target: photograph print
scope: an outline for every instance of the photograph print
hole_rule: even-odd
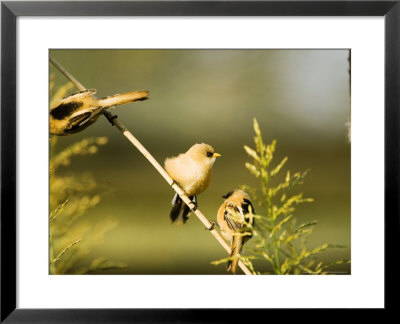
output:
[[[351,275],[351,153],[351,50],[345,49],[51,49],[49,57],[49,274],[156,275],[166,274],[185,275]]]

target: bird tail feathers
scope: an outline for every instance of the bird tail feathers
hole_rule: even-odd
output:
[[[172,208],[170,214],[171,221],[176,224],[180,225],[185,224],[189,217],[188,216],[191,211],[189,207],[182,200],[177,193],[176,193],[172,201]],[[192,200],[193,196],[189,198]]]
[[[112,106],[119,105],[123,104],[140,100],[144,100],[148,99],[148,91],[133,91],[131,92],[124,93],[122,94],[118,94],[111,96],[105,98],[99,99],[99,105],[104,108],[107,108]]]
[[[242,249],[243,243],[243,236],[239,235],[234,235],[232,241],[231,252],[230,257],[233,259],[228,262],[227,269],[227,271],[232,271],[233,274],[235,274],[238,266],[240,253]]]

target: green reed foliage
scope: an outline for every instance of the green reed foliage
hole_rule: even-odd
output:
[[[111,270],[127,267],[122,263],[108,260],[102,257],[91,258],[91,250],[96,246],[103,243],[105,234],[116,226],[118,222],[112,217],[98,219],[94,225],[84,219],[87,211],[98,206],[106,194],[107,185],[98,181],[88,171],[80,174],[71,174],[67,169],[75,157],[96,154],[101,146],[105,145],[109,140],[105,137],[95,137],[83,139],[60,151],[57,151],[57,144],[59,137],[51,135],[50,140],[49,183],[49,231],[49,274],[78,274],[89,273],[100,270]],[[56,98],[65,96],[73,87],[69,84],[59,87],[52,96],[54,85],[50,82],[51,103]]]
[[[251,270],[253,274],[262,274],[255,270],[252,260],[261,260],[266,262],[272,270],[267,273],[282,274],[327,274],[327,268],[332,265],[350,262],[343,260],[339,260],[327,265],[317,259],[318,255],[330,248],[338,248],[345,247],[326,243],[311,249],[307,247],[307,238],[312,234],[318,220],[297,224],[298,221],[294,215],[296,208],[301,204],[314,202],[312,198],[304,197],[302,193],[297,193],[296,188],[302,185],[309,170],[302,172],[297,172],[293,174],[289,171],[279,180],[277,179],[289,158],[285,157],[277,164],[272,164],[276,147],[276,139],[269,145],[264,143],[258,122],[254,118],[253,125],[255,134],[254,141],[254,147],[244,146],[244,150],[253,162],[246,162],[245,166],[253,176],[260,180],[260,190],[247,186],[241,188],[250,194],[254,203],[258,205],[257,212],[262,211],[262,213],[254,215],[255,221],[253,232],[252,244],[245,245],[246,255],[241,255],[241,259]],[[222,261],[226,262],[229,258],[214,262],[218,265]]]

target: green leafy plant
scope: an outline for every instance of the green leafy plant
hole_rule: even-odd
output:
[[[327,265],[316,259],[317,255],[330,248],[340,248],[344,246],[329,244],[325,244],[309,249],[307,245],[307,239],[313,233],[317,220],[297,225],[297,220],[294,214],[296,207],[304,203],[314,202],[312,198],[305,198],[302,193],[296,193],[296,188],[302,184],[309,170],[292,174],[288,170],[280,183],[277,179],[289,158],[283,158],[278,164],[273,166],[273,160],[276,147],[276,139],[267,145],[264,143],[258,122],[254,118],[253,125],[255,134],[254,141],[255,148],[244,146],[245,153],[253,160],[245,163],[245,167],[249,170],[251,174],[260,180],[260,190],[256,189],[246,185],[241,188],[248,192],[258,207],[256,211],[263,211],[254,215],[255,221],[253,228],[252,244],[245,245],[246,254],[240,257],[253,274],[263,274],[259,271],[255,271],[253,260],[261,260],[266,262],[271,270],[265,273],[282,274],[327,274],[327,269],[334,264],[346,263],[351,261],[339,260]],[[212,262],[218,264],[226,262],[230,259],[226,258]]]

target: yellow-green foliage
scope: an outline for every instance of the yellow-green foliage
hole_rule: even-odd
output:
[[[87,138],[75,143],[59,152],[56,152],[56,144],[59,138],[53,135],[50,139],[50,159],[49,163],[50,181],[49,191],[50,201],[49,221],[50,225],[49,249],[50,255],[50,274],[68,274],[89,273],[100,270],[106,270],[126,267],[123,263],[112,262],[102,257],[91,259],[90,252],[95,245],[103,244],[104,234],[116,226],[117,222],[113,217],[98,220],[93,224],[82,219],[88,209],[97,207],[103,197],[106,186],[98,181],[87,171],[80,174],[71,174],[64,172],[74,157],[96,153],[99,147],[106,144],[108,140],[104,137]],[[67,84],[61,87],[55,92],[55,96],[62,97],[72,88]],[[50,85],[50,90],[54,89],[54,85]]]
[[[302,184],[308,172],[298,172],[292,175],[288,170],[282,182],[273,185],[271,181],[277,176],[287,161],[287,156],[275,166],[271,166],[276,146],[276,139],[269,145],[264,144],[258,121],[254,118],[253,125],[255,135],[254,139],[255,149],[244,146],[245,151],[253,161],[245,164],[246,168],[256,177],[260,179],[261,192],[247,186],[243,186],[244,190],[248,191],[263,213],[255,215],[254,237],[253,238],[254,248],[246,248],[252,253],[248,256],[241,259],[248,265],[254,274],[259,274],[251,264],[251,259],[262,259],[269,263],[274,274],[326,274],[326,268],[333,264],[325,265],[315,259],[316,255],[331,247],[344,247],[327,243],[312,249],[307,248],[307,237],[312,234],[317,221],[313,221],[297,225],[294,213],[297,205],[313,201],[313,198],[304,198],[302,193],[295,193],[295,187]],[[339,260],[333,263],[338,264],[350,261]]]
[[[331,265],[344,263],[349,261],[340,260],[325,266],[322,261],[316,261],[316,255],[332,247],[344,247],[339,245],[325,244],[309,250],[307,244],[307,238],[313,231],[317,221],[313,221],[297,225],[294,213],[297,205],[312,202],[313,198],[304,198],[302,193],[295,193],[295,187],[302,184],[308,172],[298,172],[292,175],[288,170],[280,183],[272,180],[277,177],[287,161],[287,157],[283,158],[277,165],[272,166],[273,159],[276,146],[276,139],[269,145],[264,144],[258,121],[254,118],[253,125],[255,134],[254,141],[255,147],[244,146],[245,153],[252,159],[252,163],[246,161],[245,166],[251,174],[260,180],[260,190],[245,185],[241,187],[251,195],[253,203],[257,205],[256,211],[261,213],[254,214],[255,224],[253,228],[253,237],[250,243],[244,246],[245,254],[239,257],[253,274],[263,274],[256,270],[251,260],[259,259],[267,262],[271,270],[265,273],[284,274],[326,274],[326,269]],[[232,258],[228,257],[211,263],[217,265],[228,261]]]

